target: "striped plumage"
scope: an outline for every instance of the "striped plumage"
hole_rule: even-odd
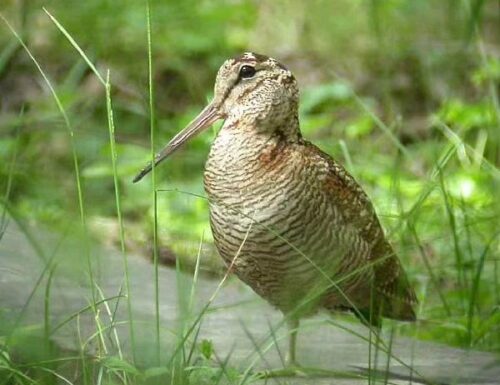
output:
[[[320,305],[332,310],[351,308],[353,304],[362,311],[370,308],[370,290],[373,283],[377,301],[383,301],[383,315],[392,318],[412,320],[414,316],[411,306],[415,299],[397,259],[386,240],[368,198],[349,174],[339,165],[313,145],[301,139],[294,143],[287,142],[283,136],[277,135],[259,142],[245,139],[245,133],[225,125],[214,142],[206,165],[205,186],[210,201],[210,220],[216,246],[228,266],[237,253],[233,268],[236,274],[260,295],[285,313],[295,310],[300,305],[299,314],[312,312]],[[306,304],[301,303],[307,297],[314,296],[322,289],[327,292]],[[347,299],[334,285],[336,281]],[[374,263],[380,257],[381,263]]]
[[[252,53],[246,53],[236,58],[227,60],[218,72],[213,100],[189,126],[177,135],[157,157],[158,163],[191,137],[220,118],[225,120],[212,146],[206,165],[204,182],[210,205],[210,220],[215,243],[221,256],[237,275],[257,293],[282,311],[296,328],[298,319],[323,307],[330,310],[354,310],[360,318],[377,325],[381,316],[404,320],[415,320],[413,308],[416,299],[397,257],[385,237],[370,201],[361,188],[342,166],[312,144],[304,140],[300,132],[298,116],[298,88],[294,77],[284,66],[272,58]],[[137,176],[137,181],[151,169],[150,165]],[[292,335],[291,358],[293,362],[295,336]]]

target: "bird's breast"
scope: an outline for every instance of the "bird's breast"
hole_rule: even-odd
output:
[[[369,250],[358,240],[356,233],[350,225],[343,223],[343,217],[324,188],[324,169],[319,159],[308,157],[304,147],[299,144],[287,143],[278,139],[265,141],[221,131],[212,146],[206,165],[204,182],[210,205],[210,220],[215,243],[220,254],[227,264],[234,262],[233,268],[240,278],[254,288],[256,292],[280,308],[285,310],[317,284],[328,284],[324,277],[330,277],[350,266],[356,267]],[[348,259],[348,254],[356,256]]]
[[[240,250],[242,263],[246,260],[263,260],[272,257],[274,262],[285,265],[302,251],[319,254],[318,247],[327,246],[324,242],[318,242],[317,231],[331,231],[331,225],[334,221],[334,209],[318,186],[321,178],[317,175],[315,167],[309,167],[298,147],[275,138],[254,138],[221,131],[213,145],[206,165],[204,182],[210,205],[210,219],[216,245],[227,263]]]
[[[222,131],[213,144],[206,164],[204,181],[206,191],[210,201],[212,213],[223,215],[221,219],[230,223],[234,220],[243,225],[253,221],[257,221],[265,223],[268,218],[286,209],[285,204],[290,192],[292,174],[294,165],[292,152],[283,145],[272,139],[268,140]]]

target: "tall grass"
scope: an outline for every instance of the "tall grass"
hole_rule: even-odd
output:
[[[43,334],[49,353],[42,361],[16,362],[9,353],[13,332],[0,342],[0,373],[6,377],[0,380],[0,384],[28,384],[61,382],[71,384],[138,384],[145,383],[195,384],[203,379],[206,384],[248,384],[261,379],[297,375],[326,376],[367,379],[369,383],[392,383],[387,371],[392,361],[407,368],[414,377],[433,383],[393,352],[393,342],[399,333],[431,340],[446,340],[455,345],[470,348],[480,347],[494,351],[500,350],[498,301],[500,297],[498,257],[498,227],[483,234],[482,230],[494,221],[499,208],[493,204],[478,209],[469,205],[463,196],[460,201],[453,192],[451,176],[458,170],[476,167],[498,188],[500,172],[494,161],[485,156],[484,145],[471,146],[466,139],[437,117],[435,127],[442,140],[425,174],[420,176],[418,192],[410,200],[401,193],[401,185],[408,176],[404,169],[406,164],[417,161],[421,154],[402,143],[397,131],[398,120],[387,123],[360,94],[351,87],[351,103],[380,131],[398,160],[390,174],[398,207],[392,215],[397,221],[392,237],[400,236],[402,257],[409,263],[413,254],[420,268],[411,267],[412,277],[426,276],[418,282],[421,296],[420,317],[425,319],[415,326],[387,327],[388,339],[371,329],[367,337],[343,322],[323,321],[318,325],[337,327],[365,342],[369,347],[367,361],[369,365],[367,372],[344,373],[320,368],[284,369],[275,370],[266,363],[266,354],[275,349],[284,362],[280,344],[289,336],[282,331],[287,320],[267,325],[267,334],[261,338],[255,338],[249,330],[245,331],[254,348],[247,360],[235,368],[231,350],[222,358],[210,341],[201,341],[199,335],[206,314],[218,310],[213,304],[229,277],[231,268],[227,269],[209,299],[199,309],[195,305],[196,290],[201,268],[204,237],[199,242],[192,282],[186,287],[179,262],[177,266],[179,306],[182,310],[181,322],[174,329],[177,339],[169,346],[162,345],[163,337],[172,325],[163,325],[160,310],[161,301],[159,256],[160,198],[171,199],[176,195],[204,201],[204,197],[192,192],[176,192],[158,188],[158,172],[153,165],[149,205],[153,207],[152,225],[154,304],[154,360],[145,364],[141,359],[136,335],[147,325],[135,321],[133,304],[140,300],[131,296],[129,262],[123,204],[123,186],[119,168],[120,154],[116,141],[115,114],[110,70],[104,76],[66,28],[49,12],[45,10],[48,17],[87,65],[103,88],[111,159],[111,172],[120,251],[123,257],[124,289],[109,297],[99,286],[92,258],[86,218],[88,217],[75,132],[71,120],[71,110],[66,107],[60,94],[20,35],[4,17],[0,16],[16,39],[6,52],[8,56],[17,44],[22,47],[43,78],[62,117],[70,139],[80,224],[84,241],[91,295],[88,305],[54,325],[51,320],[51,295],[53,280],[58,268],[57,248],[49,255],[9,204],[14,169],[19,148],[17,143],[11,159],[6,193],[3,204],[8,214],[18,225],[45,264],[15,324],[19,324],[35,293],[44,286]],[[145,11],[149,126],[151,161],[157,150],[153,52],[154,8],[148,0]],[[66,326],[75,321],[78,325],[87,313],[92,313],[94,330],[87,336],[82,327],[78,352],[63,352],[52,346],[52,338]],[[484,1],[478,0],[471,3],[469,31],[485,64],[488,60],[477,29]],[[357,170],[362,178],[364,170],[355,163],[357,154],[346,141],[340,141],[337,149],[350,170]],[[500,114],[497,91],[493,81],[488,82],[488,92],[498,123]],[[372,19],[377,35],[381,34],[378,10],[379,2],[372,1]],[[117,308],[124,297],[127,303],[127,319],[119,321],[116,317]],[[124,346],[118,332],[119,327],[127,328],[131,347]],[[445,257],[437,256],[427,245],[434,241],[442,251],[452,251]],[[430,214],[443,217],[439,222],[444,227],[438,232],[429,218]],[[95,342],[98,346],[97,356],[91,356],[88,347]],[[315,266],[336,289],[339,284]],[[443,276],[455,284],[452,289],[443,284]],[[304,259],[314,265],[313,259],[294,248]],[[341,76],[332,72],[333,82],[343,80]],[[487,140],[498,140],[498,133],[492,132]],[[307,123],[315,118],[306,114],[303,118]],[[258,373],[257,366],[269,369]],[[385,198],[375,198],[382,203]],[[314,296],[304,301],[314,301]],[[71,373],[81,374],[72,378]]]
[[[90,281],[92,298],[91,305],[93,312],[97,315],[97,310],[94,304],[97,302],[96,291],[94,283],[94,274],[91,260],[89,239],[87,229],[85,212],[82,186],[81,181],[79,161],[76,150],[76,145],[74,137],[74,131],[67,113],[59,96],[48,77],[38,62],[17,32],[4,17],[0,13],[0,17],[21,45],[32,61],[42,77],[50,91],[60,113],[63,119],[69,135],[75,175],[75,181],[77,188],[77,196],[81,226],[81,231],[84,241],[85,255],[87,263],[87,272]],[[49,303],[45,300],[45,325],[46,337],[48,337],[48,331],[51,327],[47,324],[49,321],[48,315],[49,307]],[[50,281],[53,271],[51,264],[49,263],[45,272],[49,271],[49,280],[46,287],[46,295],[50,295]],[[82,361],[85,363],[86,358],[83,354]],[[25,306],[29,303],[29,298],[28,301]]]
[[[160,353],[161,349],[160,342],[160,307],[159,288],[158,279],[159,281],[158,270],[159,265],[158,256],[158,221],[157,216],[158,214],[156,178],[156,168],[154,160],[155,156],[155,124],[154,101],[153,63],[152,56],[151,16],[151,6],[148,0],[146,12],[147,24],[147,36],[148,58],[148,79],[149,91],[150,135],[152,168],[151,173],[153,213],[154,213],[153,222],[153,255],[155,291],[154,296],[155,296],[156,344],[157,364],[160,365]]]

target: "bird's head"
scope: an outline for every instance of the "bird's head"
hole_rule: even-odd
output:
[[[214,97],[212,103],[226,120],[238,121],[241,127],[247,126],[260,131],[271,129],[281,125],[297,109],[298,99],[298,88],[295,78],[287,68],[274,59],[263,55],[252,53],[246,53],[240,56],[226,61],[219,70],[216,79]]]
[[[155,166],[170,155],[184,143],[220,119],[225,119],[228,125],[257,133],[273,135],[275,130],[291,140],[297,139],[300,135],[298,124],[298,90],[297,83],[292,73],[283,65],[274,59],[263,55],[247,52],[237,57],[226,60],[220,68],[216,78],[213,100],[202,110],[200,114],[175,136],[157,155],[154,162]],[[148,164],[134,179],[134,183],[138,181],[152,169],[152,165]]]

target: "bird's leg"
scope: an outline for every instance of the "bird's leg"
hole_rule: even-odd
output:
[[[286,318],[289,334],[289,350],[285,360],[285,368],[272,370],[266,370],[257,373],[257,378],[261,379],[265,379],[283,377],[322,377],[354,378],[364,378],[357,373],[351,373],[312,367],[302,367],[296,360],[296,345],[299,323],[299,319],[288,314]]]
[[[296,360],[296,345],[299,322],[298,318],[294,317],[290,317],[292,318],[287,319],[287,323],[289,334],[289,349],[288,354],[286,358],[286,367],[297,367],[299,366]]]

